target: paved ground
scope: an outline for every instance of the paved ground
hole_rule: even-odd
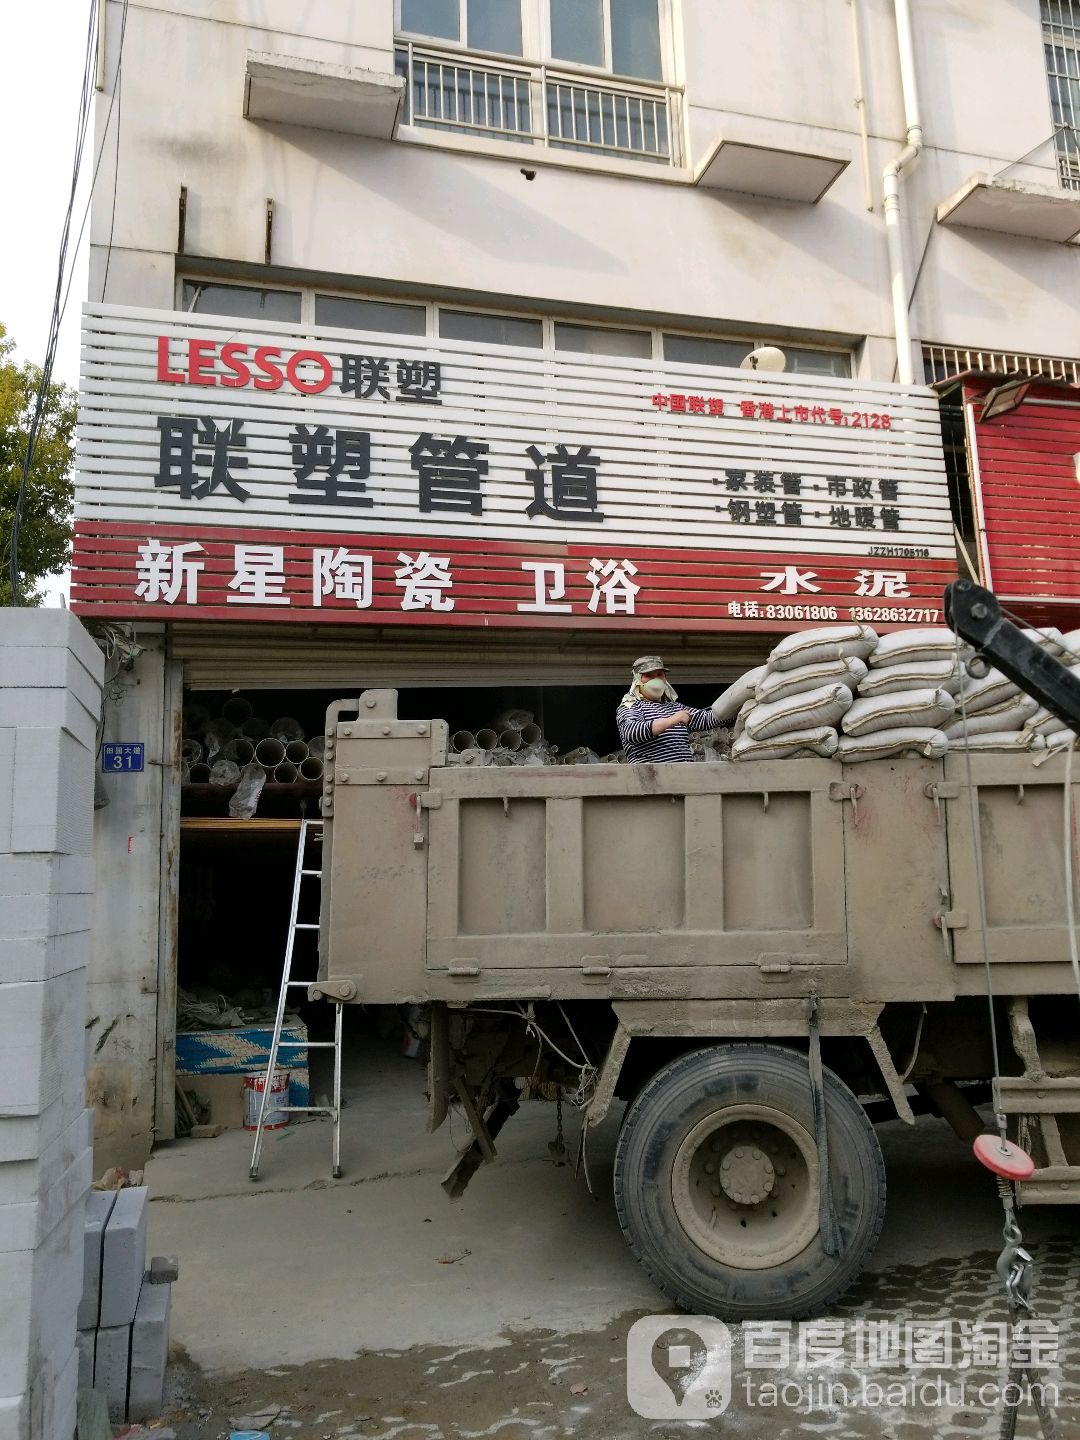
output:
[[[626,1402],[627,1332],[635,1321],[668,1309],[637,1266],[618,1232],[609,1193],[615,1124],[600,1132],[589,1156],[596,1197],[546,1157],[554,1117],[546,1105],[527,1106],[503,1131],[498,1164],[480,1173],[461,1203],[446,1202],[437,1182],[454,1157],[448,1133],[424,1134],[422,1073],[416,1063],[371,1050],[350,1072],[343,1144],[346,1177],[329,1180],[329,1124],[315,1120],[268,1138],[260,1183],[248,1182],[249,1140],[242,1132],[161,1148],[150,1163],[152,1249],[181,1256],[181,1282],[175,1287],[170,1418],[182,1440],[210,1440],[257,1411],[277,1411],[270,1433],[277,1440],[419,1440],[419,1436],[505,1440],[686,1435],[688,1421],[637,1417]],[[1006,1377],[994,1363],[995,1330],[1005,1311],[992,1263],[1000,1245],[1001,1214],[992,1185],[943,1125],[925,1120],[913,1131],[895,1122],[880,1130],[891,1183],[885,1230],[868,1272],[816,1330],[732,1331],[732,1399],[722,1415],[694,1423],[723,1436],[758,1437],[983,1437],[999,1433],[990,1387]],[[1074,1211],[1030,1210],[1021,1219],[1035,1259],[1038,1313],[1061,1327],[1060,1351],[1046,1378],[1059,1387],[1058,1436],[1080,1440],[1080,1216]],[[683,1372],[665,1370],[668,1344],[702,1346],[686,1333],[664,1336],[636,1371],[665,1400]],[[951,1319],[956,1354],[944,1365],[939,1322]],[[1029,1409],[1017,1433],[1039,1434]],[[915,1368],[904,1361],[904,1344],[919,1347]]]

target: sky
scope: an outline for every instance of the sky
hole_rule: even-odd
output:
[[[40,0],[34,5],[14,3],[0,4],[0,55],[22,59],[5,65],[0,94],[0,134],[5,137],[0,164],[4,213],[0,225],[0,321],[17,344],[17,359],[41,363],[44,356],[55,289],[62,227],[70,191],[77,117],[90,0]],[[78,383],[80,306],[86,291],[88,245],[85,235],[79,252],[53,376],[75,387]],[[92,148],[88,140],[69,258],[88,193]],[[58,604],[66,589],[66,579],[50,584],[49,604]]]

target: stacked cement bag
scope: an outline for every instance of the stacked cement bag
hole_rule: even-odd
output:
[[[942,727],[949,723],[955,711],[955,695],[961,684],[962,673],[955,636],[947,629],[935,627],[894,633],[880,639],[869,660],[869,670],[858,685],[858,697],[840,721],[843,733],[837,748],[837,758],[847,763],[906,755],[937,759],[945,755],[950,743]]]
[[[712,707],[719,720],[735,717],[731,758],[735,760],[790,758],[813,755],[827,757],[837,753],[837,727],[853,702],[853,691],[867,670],[866,661],[878,642],[876,633],[867,626],[852,624],[825,627],[788,636],[776,645],[765,665],[742,676]]]
[[[955,717],[945,729],[953,749],[1015,753],[1039,750],[1046,747],[1051,735],[1056,745],[1070,743],[1059,718],[1042,709],[1035,700],[998,670],[990,669],[984,677],[964,674]],[[1064,664],[1072,661],[1071,651],[1060,631],[1051,626],[1040,630],[1023,630],[1024,636]]]

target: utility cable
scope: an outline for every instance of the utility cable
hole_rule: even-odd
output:
[[[16,495],[8,544],[8,567],[12,605],[21,605],[19,541],[27,490],[50,392],[60,329],[71,287],[74,259],[69,271],[68,260],[76,197],[90,121],[94,93],[93,80],[96,63],[98,0],[89,0],[83,71],[80,91],[70,189],[61,233],[55,290],[46,346],[34,400]],[[129,1],[124,0],[120,50],[117,63],[117,82],[114,86],[114,99],[110,101],[110,116],[121,71],[123,40]],[[100,149],[87,204],[88,211],[101,159]],[[77,254],[86,218],[85,211],[75,248]],[[113,220],[115,216],[115,178],[114,174]],[[117,155],[119,159],[119,120],[118,116]],[[113,232],[110,228],[110,251]]]

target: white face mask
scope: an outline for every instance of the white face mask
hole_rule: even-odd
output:
[[[654,678],[644,681],[641,688],[643,694],[648,700],[659,701],[665,697],[667,686],[663,679]]]

